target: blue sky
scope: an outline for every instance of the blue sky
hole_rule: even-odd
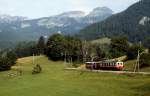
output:
[[[87,12],[91,11],[93,8],[97,7],[101,7],[106,6],[110,8],[116,13],[124,10],[131,5],[140,0],[0,0],[0,14],[6,14],[19,16],[23,16],[31,18],[35,18],[44,17],[55,15],[66,11],[77,11],[79,10]]]

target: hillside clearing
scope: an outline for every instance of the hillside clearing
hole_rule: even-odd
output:
[[[108,44],[108,46],[111,42],[111,39],[109,38],[102,38],[100,39],[99,39],[91,41],[92,44]]]

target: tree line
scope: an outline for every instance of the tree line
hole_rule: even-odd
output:
[[[145,48],[141,43],[130,43],[127,38],[123,37],[119,37],[111,38],[111,42],[109,44],[105,44],[93,43],[90,41],[85,41],[75,37],[71,36],[64,36],[60,34],[54,34],[47,39],[47,42],[43,36],[41,36],[37,42],[23,42],[18,44],[15,49],[11,50],[4,50],[0,52],[0,71],[9,70],[16,62],[17,58],[25,57],[35,55],[45,55],[51,60],[55,61],[64,60],[67,62],[79,62],[84,63],[88,61],[99,61],[107,59],[111,59],[126,55],[127,55],[128,59],[132,59],[130,60],[136,59],[138,54],[138,49],[140,52],[140,53],[144,51],[146,48],[150,48],[150,46]],[[142,54],[140,59],[141,67],[149,66],[150,64],[150,54],[149,52],[147,53]]]

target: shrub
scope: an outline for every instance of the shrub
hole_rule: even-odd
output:
[[[38,63],[33,69],[32,74],[36,74],[41,73],[42,69],[42,68]]]
[[[7,52],[3,52],[1,55],[0,53],[0,71],[4,71],[9,70],[11,69],[11,65],[12,66],[16,63],[17,57],[15,53],[11,51]]]
[[[150,65],[150,54],[148,53],[149,54],[146,53],[142,55],[141,54],[140,61],[140,68],[149,67]]]

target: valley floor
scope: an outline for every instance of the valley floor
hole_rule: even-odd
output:
[[[31,74],[34,65],[32,63],[32,57],[22,58],[18,60],[17,65],[18,67],[14,68],[10,71],[2,72],[0,72],[0,96],[150,96],[150,76],[142,75],[123,75],[121,74],[103,73],[79,72],[77,71],[68,71],[64,70],[64,66],[63,62],[55,62],[49,61],[46,57],[42,56],[39,56],[35,58],[35,63],[41,65],[43,70],[42,73],[34,75]],[[16,69],[18,68],[22,70],[22,75],[20,76],[18,75],[10,76],[8,75],[13,73],[16,74]]]

